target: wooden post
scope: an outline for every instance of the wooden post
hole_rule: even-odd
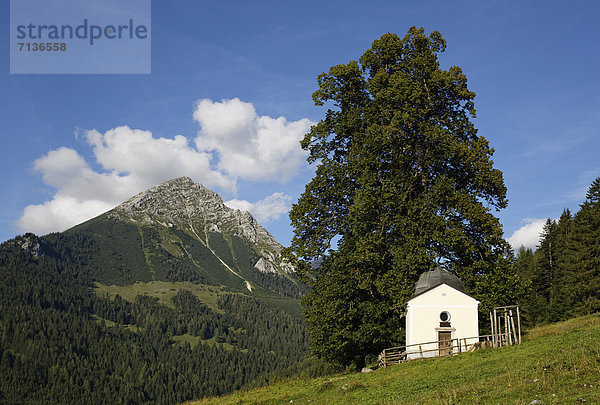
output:
[[[506,345],[509,346],[511,342],[510,337],[510,321],[508,315],[508,314],[505,309],[505,323],[506,341]]]
[[[419,345],[420,358],[423,359],[423,356],[422,347],[423,346]]]
[[[517,334],[515,326],[514,318],[512,309],[511,308],[510,313],[511,324],[513,336],[513,343],[516,344],[517,344],[518,340],[517,338]]]
[[[503,345],[504,339],[504,333],[502,327],[502,317],[498,310],[498,318],[497,322],[498,326],[498,335],[499,343],[498,347],[500,347]]]
[[[492,334],[491,339],[492,337],[492,344],[494,348],[495,346],[495,338],[494,336],[495,332],[495,328],[494,323],[495,325],[494,315],[491,311],[490,314],[492,321]]]
[[[510,344],[512,345],[514,342],[514,332],[512,327],[514,324],[513,320],[511,319],[512,315],[512,310],[508,308],[507,317],[509,332]]]
[[[499,324],[497,316],[497,312],[495,308],[494,311],[494,328],[495,332],[494,337],[494,347],[499,347],[499,341],[498,343],[499,337],[499,332],[498,328]]]
[[[490,313],[490,319],[491,327],[492,341],[492,345],[493,343],[494,327],[493,316],[491,310]]]
[[[509,338],[509,344],[512,345],[513,345],[514,341],[513,336],[513,330],[512,326],[514,323],[512,320],[512,312],[510,309],[507,314],[508,329],[509,333],[508,332]]]
[[[508,328],[510,331],[510,342],[511,346],[515,344],[515,330],[514,325],[515,327],[515,322],[512,318],[512,309],[508,309]]]
[[[512,319],[512,310],[508,310],[508,318],[506,318],[508,321],[508,337],[510,340],[510,345],[512,346],[515,342],[514,336],[515,336],[513,325],[515,324]]]
[[[505,334],[502,328],[502,317],[499,312],[498,317],[498,325],[499,327],[498,334],[500,342],[499,343],[499,347],[503,346]]]
[[[386,351],[384,348],[383,353],[383,367],[385,368],[387,367],[386,358]]]
[[[509,324],[508,320],[507,313],[506,309],[504,309],[504,313],[505,333],[506,345],[509,345]]]
[[[498,312],[497,314],[498,316],[496,320],[497,327],[496,331],[497,347],[501,347],[502,343],[502,339],[501,322],[501,318]]]
[[[519,308],[517,305],[516,310],[517,315],[518,329],[518,343],[521,344],[521,330],[520,315]]]

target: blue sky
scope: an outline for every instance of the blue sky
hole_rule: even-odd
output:
[[[597,74],[600,63],[600,3],[593,1],[419,1],[327,2],[235,1],[211,2],[184,0],[152,2],[152,74],[10,75],[9,1],[0,1],[0,49],[0,168],[0,241],[27,231],[42,233],[66,228],[71,223],[95,215],[149,186],[169,178],[186,175],[220,193],[233,206],[250,209],[279,241],[288,245],[292,235],[286,211],[299,196],[312,173],[296,143],[307,127],[321,118],[325,109],[314,106],[310,95],[316,90],[316,77],[331,66],[359,58],[372,41],[388,31],[403,36],[412,25],[440,31],[449,44],[440,59],[443,68],[458,64],[468,77],[470,89],[476,92],[477,128],[495,149],[494,164],[503,171],[510,205],[499,214],[507,239],[534,247],[541,224],[547,217],[557,218],[566,206],[576,212],[590,183],[600,175],[600,81]]]

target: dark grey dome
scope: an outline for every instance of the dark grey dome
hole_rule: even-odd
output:
[[[465,287],[457,276],[442,269],[442,268],[438,266],[433,270],[423,273],[416,284],[415,291],[415,296],[421,294],[442,284],[446,284],[464,293],[466,293]]]

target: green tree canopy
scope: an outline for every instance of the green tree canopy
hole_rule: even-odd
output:
[[[493,167],[493,150],[469,120],[475,116],[474,93],[468,89],[466,77],[459,67],[440,69],[437,55],[445,50],[446,42],[438,31],[425,36],[424,30],[412,27],[404,38],[389,33],[376,40],[359,60],[335,66],[318,77],[318,90],[312,95],[316,105],[329,107],[323,119],[312,127],[300,144],[310,153],[307,161],[317,164],[316,173],[290,214],[295,234],[288,254],[299,264],[301,274],[312,289],[302,301],[316,355],[344,364],[361,364],[365,354],[378,352],[387,345],[402,342],[400,322],[418,276],[439,260],[460,276],[470,291],[487,306],[499,303],[515,292],[516,281],[506,273],[509,247],[503,238],[500,223],[491,211],[506,207],[506,190],[501,172]],[[315,260],[319,260],[321,266],[309,266]]]

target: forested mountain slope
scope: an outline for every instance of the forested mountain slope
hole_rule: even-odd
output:
[[[280,245],[246,213],[229,209],[215,193],[184,178],[168,182],[142,193],[111,211],[65,232],[40,237],[28,234],[0,244],[0,402],[57,403],[173,403],[209,395],[218,395],[253,384],[279,370],[300,365],[308,353],[307,335],[296,298],[304,289],[295,279],[293,268],[282,261],[279,255]]]

